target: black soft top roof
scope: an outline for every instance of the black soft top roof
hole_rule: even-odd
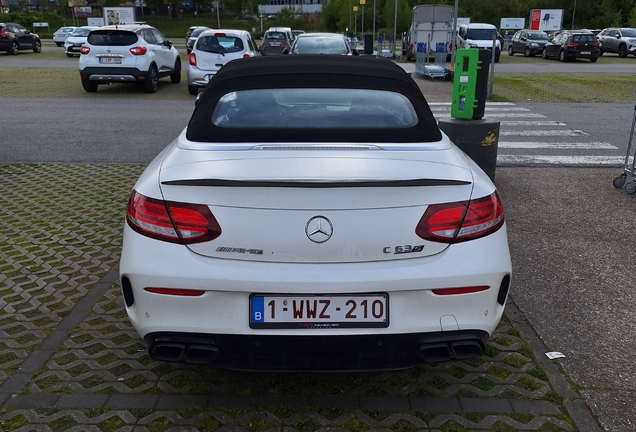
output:
[[[390,61],[373,57],[366,57],[318,55],[284,55],[234,60],[223,66],[207,85],[190,120],[186,136],[188,140],[200,142],[395,142],[403,143],[432,142],[441,140],[441,132],[424,96],[412,78],[402,68]],[[238,129],[218,127],[212,124],[212,115],[219,99],[230,92],[242,90],[268,88],[335,88],[384,90],[401,94],[408,98],[416,111],[418,123],[411,127],[376,129],[333,129],[317,128],[312,130],[291,128],[283,129],[248,128]]]

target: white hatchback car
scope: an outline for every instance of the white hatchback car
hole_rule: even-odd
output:
[[[63,44],[65,52],[68,57],[80,56],[80,51],[81,47],[85,44],[88,36],[90,32],[94,29],[99,28],[96,26],[82,26],[74,29],[66,39]]]
[[[196,95],[201,87],[205,87],[211,78],[217,73],[220,68],[232,60],[260,56],[259,48],[249,32],[242,30],[235,30],[214,29],[202,31],[196,40],[188,57],[187,78],[188,90],[191,95]]]
[[[158,80],[163,77],[170,77],[172,83],[179,83],[181,79],[181,60],[178,52],[171,42],[155,28],[144,24],[138,25],[115,25],[99,27],[89,33],[86,43],[80,48],[79,71],[83,88],[88,92],[96,92],[99,84],[122,83],[142,83],[146,92],[153,93],[158,90]]]
[[[64,42],[69,35],[73,32],[73,30],[77,28],[76,26],[63,26],[54,32],[53,36],[53,40],[56,44],[59,48],[60,47],[64,46]]]
[[[500,197],[488,176],[441,132],[426,100],[412,78],[396,64],[369,57],[292,55],[231,61],[216,74],[202,94],[186,129],[152,161],[136,182],[127,207],[119,272],[125,307],[134,328],[144,340],[153,359],[237,369],[276,370],[358,370],[401,369],[428,362],[438,362],[479,357],[502,317],[509,290],[512,271],[504,214]]]

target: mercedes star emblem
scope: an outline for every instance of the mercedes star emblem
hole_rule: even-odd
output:
[[[322,216],[315,216],[310,219],[307,223],[305,229],[307,237],[314,243],[323,243],[329,240],[332,235],[333,231],[333,226],[330,220]]]

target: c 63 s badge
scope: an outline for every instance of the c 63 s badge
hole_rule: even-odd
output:
[[[424,245],[400,245],[402,246],[386,247],[383,249],[383,253],[388,254],[400,254],[415,253],[422,252],[424,248]]]

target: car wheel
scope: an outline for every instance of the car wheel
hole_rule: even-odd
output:
[[[566,55],[564,50],[561,50],[559,54],[559,59],[561,62],[565,62],[567,60]]]
[[[148,73],[146,80],[144,84],[144,90],[148,93],[156,93],[158,90],[158,73],[156,67],[152,64]]]
[[[62,47],[63,45],[63,43],[57,42],[56,41],[56,45],[59,47]]]
[[[599,52],[599,57],[603,55],[603,51],[601,49]]]
[[[544,49],[542,52],[542,57],[543,59],[547,59],[548,58],[547,53],[548,52]]]
[[[495,58],[495,63],[498,63],[500,59],[499,55],[498,57],[497,55]]]
[[[179,58],[175,62],[174,71],[173,69],[173,74],[170,75],[171,81],[172,83],[176,84],[180,83],[181,79],[181,63]]]
[[[36,40],[33,50],[36,53],[40,53],[41,51],[41,42],[38,40]]]
[[[197,95],[199,91],[199,88],[196,86],[194,86],[188,85],[188,90],[190,95]]]
[[[525,57],[529,57],[530,55],[530,50],[527,46],[524,51],[524,55]]]
[[[73,54],[69,53],[67,53],[65,54],[69,57],[73,57]]]
[[[10,46],[8,52],[11,55],[17,55],[19,52],[19,47],[17,41],[13,41]]]
[[[627,56],[627,52],[626,47],[625,45],[621,45],[618,50],[618,56],[622,58],[628,57]]]
[[[514,54],[514,52],[512,47],[511,44],[508,48],[508,54],[509,56],[513,56]]]
[[[82,79],[81,81],[83,89],[87,92],[96,92],[98,87],[98,83],[94,81],[91,81]]]
[[[599,59],[597,58],[590,58],[590,62],[594,63],[595,62]]]

